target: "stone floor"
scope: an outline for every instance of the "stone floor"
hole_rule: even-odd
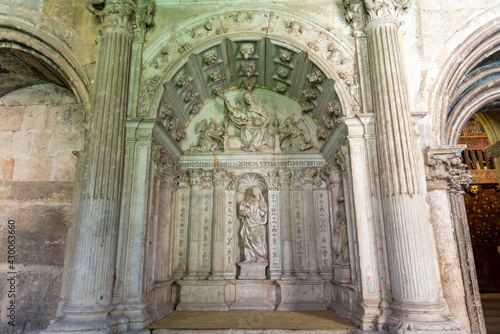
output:
[[[487,331],[488,334],[500,334],[500,292],[495,294],[481,294],[481,298],[485,320]]]
[[[170,314],[149,327],[153,334],[191,333],[194,331],[199,334],[203,333],[218,334],[262,333],[269,334],[278,334],[291,332],[296,333],[310,334],[331,333],[347,333],[352,329],[358,328],[347,320],[343,319],[332,311],[299,311],[293,312],[237,311],[206,312],[200,311],[175,311]]]

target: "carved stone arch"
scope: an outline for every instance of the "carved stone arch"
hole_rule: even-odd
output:
[[[0,34],[3,38],[0,42],[0,48],[10,48],[19,50],[30,54],[45,63],[63,76],[75,95],[80,105],[82,105],[88,113],[91,93],[90,84],[80,63],[74,56],[70,48],[65,42],[58,37],[34,25],[28,21],[11,15],[7,16],[1,15]]]
[[[469,118],[482,107],[495,100],[500,98],[500,64],[495,67],[482,66],[482,62],[487,58],[495,54],[500,54],[500,6],[475,19],[463,30],[454,35],[438,54],[452,50],[452,55],[445,63],[432,89],[429,104],[430,116],[429,121],[434,124],[433,133],[430,139],[430,145],[452,145],[458,143],[459,133]]]
[[[191,58],[222,43],[240,40],[242,35],[248,40],[258,43],[263,40],[278,45],[285,45],[298,53],[302,53],[333,82],[333,89],[342,106],[343,113],[348,114],[359,111],[359,88],[354,53],[354,46],[348,39],[305,18],[290,13],[260,10],[246,10],[248,11],[229,12],[221,11],[215,14],[207,14],[188,21],[173,29],[177,33],[167,34],[162,38],[157,38],[144,52],[143,63],[144,67],[141,93],[142,99],[139,116],[154,118],[158,115],[165,85]]]

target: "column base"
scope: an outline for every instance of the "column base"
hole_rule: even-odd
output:
[[[398,334],[411,333],[425,334],[448,333],[459,333],[463,334],[467,332],[462,329],[458,323],[452,316],[447,314],[445,305],[440,302],[435,303],[395,303],[391,304],[391,309],[395,312],[387,317],[387,323],[390,333]]]
[[[113,334],[117,332],[118,319],[110,316],[110,312],[114,309],[111,305],[103,306],[81,307],[83,306],[71,306],[65,305],[63,308],[64,315],[58,317],[51,321],[51,323],[46,330],[40,332],[45,334],[52,333],[80,333]]]

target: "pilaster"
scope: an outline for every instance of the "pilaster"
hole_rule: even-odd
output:
[[[101,39],[95,82],[91,121],[88,137],[87,153],[82,184],[71,278],[69,285],[68,303],[63,307],[63,315],[50,325],[47,332],[78,332],[111,333],[118,322],[107,315],[113,310],[112,299],[116,259],[117,240],[123,182],[125,124],[129,87],[130,60],[132,37],[130,20],[137,8],[131,0],[107,0],[102,2],[102,9],[96,9],[91,1],[87,1],[87,8],[102,20]]]
[[[382,201],[392,296],[391,308],[393,313],[386,319],[391,333],[460,331],[459,325],[449,317],[445,306],[439,299],[439,278],[436,268],[437,259],[433,234],[426,197],[425,180],[411,122],[406,80],[397,31],[399,26],[398,15],[407,9],[412,1],[380,0],[365,0],[364,4],[369,17],[365,31],[367,36],[375,117],[375,131]]]

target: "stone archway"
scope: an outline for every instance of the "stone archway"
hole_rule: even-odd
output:
[[[477,306],[481,304],[479,293],[469,231],[463,198],[464,188],[469,184],[471,177],[461,173],[456,169],[464,169],[465,164],[460,166],[460,153],[466,146],[457,146],[462,130],[467,122],[474,114],[491,105],[500,98],[500,68],[499,64],[500,46],[500,20],[489,12],[476,20],[474,24],[465,32],[458,33],[451,41],[458,44],[457,40],[463,40],[460,44],[456,45],[452,55],[446,63],[435,85],[430,101],[430,105],[432,113],[429,119],[433,121],[436,127],[433,136],[430,140],[431,144],[430,152],[437,148],[448,152],[444,155],[436,154],[445,158],[446,154],[451,154],[446,160],[453,156],[458,160],[449,159],[452,175],[462,175],[460,180],[451,178],[447,186],[449,199],[451,206],[451,214],[454,231],[451,241],[457,245],[459,266],[455,265],[461,272],[461,278],[456,274],[455,281],[461,280],[454,292],[448,290],[451,280],[443,286],[445,297],[459,296],[462,285],[467,306],[467,312],[472,331],[486,333],[485,329],[482,308]],[[448,274],[442,271],[442,278],[444,282],[448,279]],[[496,132],[490,125],[489,132]],[[431,190],[431,194],[437,190]],[[442,256],[441,261],[446,257]]]
[[[0,168],[1,179],[4,189],[11,191],[9,209],[2,203],[4,216],[17,222],[17,237],[23,240],[23,246],[19,247],[16,267],[18,289],[15,300],[19,315],[14,323],[19,331],[27,332],[47,326],[51,317],[59,314],[67,296],[69,275],[74,243],[74,209],[77,203],[74,199],[79,190],[78,184],[77,157],[83,154],[85,137],[84,126],[89,111],[90,87],[81,65],[74,56],[73,52],[63,40],[50,33],[43,24],[34,25],[31,21],[11,15],[7,18],[2,15],[0,50],[1,84],[0,93],[2,121],[2,144],[8,149],[2,151]],[[32,300],[39,301],[33,305]]]
[[[152,230],[164,231],[165,239],[155,238],[157,245],[150,248],[149,272],[167,273],[182,286],[179,308],[188,309],[199,307],[228,310],[232,307],[244,307],[245,301],[230,299],[234,292],[247,289],[265,289],[270,296],[277,287],[268,283],[261,286],[241,286],[232,282],[238,276],[236,248],[216,245],[235,242],[236,236],[226,231],[238,231],[236,198],[229,179],[259,170],[269,187],[266,195],[271,209],[284,211],[270,215],[269,226],[269,257],[268,280],[278,280],[284,277],[295,280],[297,271],[301,275],[300,294],[309,297],[301,301],[293,300],[297,287],[283,281],[281,305],[269,300],[267,309],[299,309],[330,308],[332,294],[329,279],[333,278],[330,232],[335,209],[344,202],[343,190],[331,190],[332,185],[342,183],[341,178],[333,176],[334,154],[345,140],[346,130],[337,120],[360,109],[358,79],[355,73],[352,46],[338,36],[291,14],[250,11],[218,14],[210,18],[209,26],[204,18],[185,24],[172,39],[154,41],[145,52],[143,77],[137,116],[154,118],[162,123],[156,127],[157,165],[153,194],[170,199],[170,223],[162,225],[154,216],[161,205],[153,198]],[[224,97],[229,97],[230,103],[244,105],[242,99],[243,89],[253,93],[259,105],[265,106],[276,129],[270,132],[272,147],[257,151],[255,159],[237,144],[241,130],[233,129],[225,132],[231,144],[222,148],[216,142],[213,146],[200,143],[200,124],[215,124],[217,129],[232,128],[224,118]],[[294,122],[307,124],[310,139],[301,144],[280,145],[279,129],[292,114]],[[283,218],[295,220],[291,199],[294,195],[298,201],[311,201],[310,207],[299,209],[298,216],[308,216],[317,232],[308,227],[297,235],[297,230],[281,231]],[[210,220],[198,233],[192,234],[193,221],[207,221],[204,211],[196,212],[195,207],[203,206],[209,197],[208,215],[230,220],[220,226]],[[168,253],[164,246],[159,246],[160,240],[173,240],[172,269],[156,270],[159,257]],[[349,257],[344,254],[339,272],[344,283],[352,282]],[[310,255],[296,253],[293,244],[298,240]],[[345,313],[351,315],[355,299],[347,301]],[[230,260],[217,258],[219,250],[231,255]],[[147,297],[151,304],[158,305],[156,292]],[[321,237],[311,237],[321,230],[327,237],[323,246]],[[285,170],[293,165],[293,170],[278,175],[278,168]],[[290,233],[287,241],[281,242],[281,233]],[[314,255],[317,246],[326,259]],[[192,212],[197,217],[182,216],[181,212]],[[317,281],[305,284],[309,276],[314,276]],[[262,30],[273,22],[275,30]],[[311,240],[304,239],[300,233],[309,233]],[[326,212],[324,217],[314,217],[316,212]],[[204,292],[208,285],[213,289],[212,294]],[[282,191],[280,182],[291,187]],[[350,248],[342,244],[341,248],[344,253]],[[342,298],[353,299],[346,291]],[[213,249],[212,253],[204,250],[206,246]],[[305,186],[301,177],[309,178]],[[229,280],[221,285],[220,278]],[[206,302],[200,304],[200,295]],[[289,184],[290,176],[296,180]],[[220,229],[222,238],[216,236]],[[298,226],[304,222],[293,222]]]

